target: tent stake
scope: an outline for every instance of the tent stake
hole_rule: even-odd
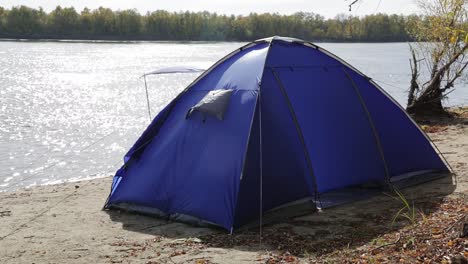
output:
[[[146,93],[147,105],[148,113],[150,122],[150,124],[152,120],[151,115],[150,105],[149,98],[148,90],[147,85],[146,77],[144,74],[143,78],[144,76],[145,89]]]

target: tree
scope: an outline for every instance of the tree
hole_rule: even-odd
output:
[[[91,16],[92,14],[93,27],[92,25],[93,31],[94,35],[105,36],[109,36],[113,34],[115,34],[115,14],[111,9],[102,7],[100,7],[97,9],[92,11]]]
[[[61,6],[57,6],[55,10],[52,11],[49,15],[49,28],[54,33],[61,35],[66,35],[71,36],[79,30],[80,24],[80,19],[78,14],[73,7],[67,8],[68,7],[62,8]]]
[[[6,10],[2,7],[0,5],[0,32],[4,32],[6,28],[5,26],[6,24],[7,10]]]
[[[468,0],[421,0],[418,4],[424,13],[426,19],[416,20],[410,31],[410,32],[419,43],[411,45],[412,56],[411,63],[412,75],[408,99],[407,111],[412,114],[417,115],[443,115],[447,114],[442,105],[442,100],[455,88],[456,82],[463,74],[468,65],[468,60],[467,56],[468,50]],[[421,65],[425,66],[427,71],[427,75],[421,74]]]
[[[93,30],[92,25],[93,24],[91,10],[85,7],[82,11],[80,15],[80,34],[85,35],[89,35],[91,34]]]
[[[141,17],[138,13],[136,9],[131,9],[133,10],[129,10],[117,11],[115,18],[116,30],[120,36],[134,37],[139,35],[140,31],[142,31],[142,24]]]
[[[34,9],[24,6],[14,7],[7,13],[5,26],[7,30],[11,33],[16,33],[22,36],[41,33],[44,25],[43,24],[44,22],[41,17],[44,13],[42,9],[38,10]]]
[[[179,40],[201,40],[248,41],[274,35],[285,35],[315,41],[406,41],[410,39],[406,29],[409,21],[420,20],[420,16],[408,17],[400,15],[389,16],[382,14],[360,17],[341,14],[332,19],[327,19],[314,13],[300,12],[289,15],[283,15],[276,13],[251,14],[246,16],[223,15],[207,12],[170,12],[159,10],[142,15],[135,10],[119,10],[115,11],[103,7],[93,10],[85,8],[79,13],[72,7],[59,7],[47,14],[41,9],[35,9],[23,7],[14,7],[10,10],[0,7],[0,37],[17,38],[59,38],[82,39],[102,39]]]

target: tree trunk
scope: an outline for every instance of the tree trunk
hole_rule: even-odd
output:
[[[416,57],[416,53],[412,46],[410,44],[410,48],[412,55],[412,59],[410,59],[410,66],[412,74],[410,89],[409,89],[407,105],[409,106],[412,105],[415,100],[417,91],[419,90],[419,85],[417,81],[419,76],[418,63],[419,62]]]
[[[448,114],[443,107],[442,102],[443,95],[442,91],[440,87],[440,80],[438,81],[432,82],[432,85],[427,87],[422,94],[412,100],[412,103],[408,105],[406,110],[410,114],[417,116],[448,116]]]

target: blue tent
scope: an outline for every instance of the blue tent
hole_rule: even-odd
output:
[[[207,222],[231,230],[257,219],[264,212],[298,201],[309,201],[316,207],[325,207],[360,196],[368,191],[399,184],[404,185],[411,179],[428,180],[450,171],[426,136],[400,106],[372,80],[345,62],[322,48],[303,40],[280,37],[256,40],[236,50],[219,61],[199,77],[161,111],[126,155],[124,164],[116,173],[105,208],[123,208],[144,213],[153,213],[177,219]]]

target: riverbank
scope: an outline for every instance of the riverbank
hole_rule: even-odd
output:
[[[456,177],[448,177],[404,190],[405,197],[417,208],[414,225],[400,216],[392,226],[392,219],[401,206],[401,202],[385,195],[380,195],[364,201],[360,201],[304,216],[286,220],[264,227],[264,239],[260,245],[257,230],[239,232],[231,236],[222,231],[198,227],[142,216],[118,212],[106,212],[101,210],[110,188],[111,177],[82,182],[38,187],[10,192],[0,193],[0,263],[198,263],[242,263],[351,262],[369,263],[380,262],[396,262],[411,263],[422,262],[447,263],[456,258],[468,257],[468,241],[459,234],[468,212],[468,109],[456,109],[459,115],[456,119],[431,121],[421,120],[422,126],[448,160],[456,173]]]

